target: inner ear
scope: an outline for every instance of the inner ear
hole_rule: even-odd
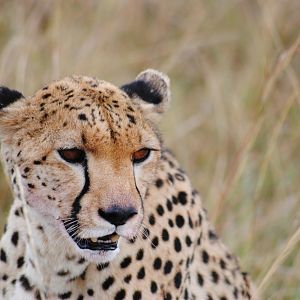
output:
[[[12,90],[6,87],[2,86],[0,88],[0,110],[8,106],[16,101],[21,98],[24,98],[24,96],[19,92],[15,90]]]
[[[149,69],[142,72],[137,76],[135,80],[129,83],[122,86],[121,89],[140,107],[144,114],[144,116],[155,123],[160,119],[162,114],[166,111],[169,105],[171,99],[170,94],[170,84],[168,76],[158,71],[151,69]]]
[[[156,105],[162,102],[163,98],[163,97],[159,92],[158,90],[153,87],[148,83],[142,80],[136,80],[128,84],[123,85],[121,88],[130,98],[137,97],[149,103],[156,104]]]
[[[168,76],[156,70],[151,69],[147,69],[139,74],[138,75],[135,80],[129,83],[122,86],[121,89],[125,91],[130,98],[137,98],[151,104],[159,105],[163,102],[168,102],[170,99],[170,85]]]

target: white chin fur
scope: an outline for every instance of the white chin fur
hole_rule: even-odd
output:
[[[120,250],[120,249],[118,246],[115,250],[109,251],[101,251],[81,250],[81,248],[78,252],[80,255],[88,261],[94,263],[99,264],[103,264],[108,262],[114,259],[118,254]]]

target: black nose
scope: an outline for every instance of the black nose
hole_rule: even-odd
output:
[[[98,209],[98,213],[100,217],[104,218],[107,221],[116,226],[119,226],[124,224],[132,217],[137,214],[137,211],[133,208],[132,207],[126,208],[118,206],[113,206],[105,210],[101,209]]]

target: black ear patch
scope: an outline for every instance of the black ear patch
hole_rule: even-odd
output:
[[[9,105],[13,103],[19,99],[24,97],[21,93],[15,90],[12,90],[6,87],[0,86],[0,110]]]
[[[130,97],[137,96],[143,100],[149,103],[156,104],[156,105],[162,102],[163,98],[163,96],[154,88],[148,83],[142,80],[137,80],[125,85],[124,85],[120,88]]]

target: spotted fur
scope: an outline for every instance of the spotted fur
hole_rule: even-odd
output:
[[[147,70],[140,74],[135,81],[119,88],[107,82],[87,77],[77,76],[69,77],[46,86],[31,97],[25,98],[15,91],[2,88],[0,95],[0,134],[2,145],[2,155],[15,197],[0,245],[0,298],[4,300],[72,299],[76,300],[101,299],[115,299],[212,300],[255,299],[248,275],[242,272],[236,259],[221,242],[209,222],[198,193],[193,189],[187,176],[174,157],[163,145],[156,129],[157,120],[166,109],[170,100],[169,81],[165,75],[153,70]],[[120,236],[116,250],[96,251],[79,249],[78,240],[101,237],[115,232]],[[76,148],[82,152],[75,163],[64,160],[59,151]],[[132,158],[135,152],[144,148],[151,149],[149,156],[137,163]]]

